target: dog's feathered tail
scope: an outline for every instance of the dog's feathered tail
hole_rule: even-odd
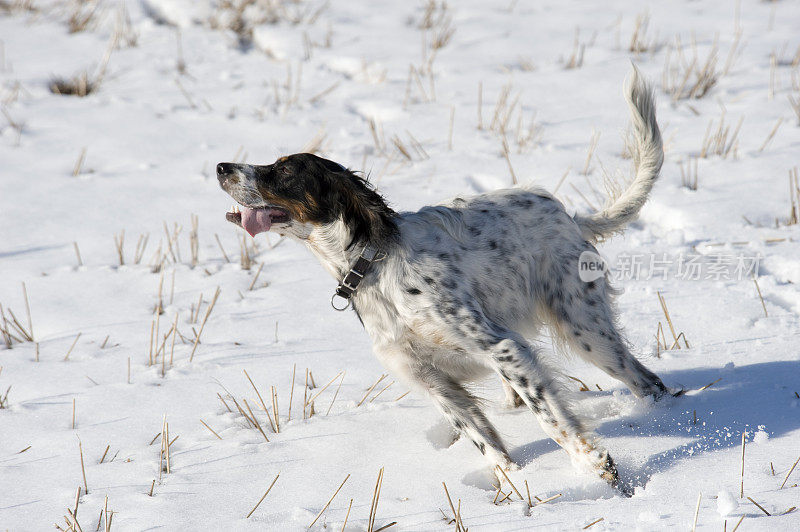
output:
[[[656,119],[654,96],[652,89],[643,79],[635,65],[633,71],[625,86],[624,94],[630,108],[632,117],[633,134],[628,146],[634,162],[635,176],[629,187],[608,206],[601,211],[587,216],[575,216],[574,218],[586,239],[593,242],[623,229],[626,224],[635,219],[646,200],[659,174],[663,161],[663,149],[661,135]]]

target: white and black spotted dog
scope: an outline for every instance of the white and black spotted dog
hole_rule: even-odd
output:
[[[270,230],[304,242],[339,283],[336,303],[341,306],[351,303],[372,339],[376,356],[397,376],[424,389],[457,432],[469,438],[494,466],[509,469],[514,465],[502,440],[466,386],[493,371],[501,376],[509,404],[525,404],[534,412],[545,432],[569,453],[572,458],[627,494],[631,489],[619,480],[614,461],[565,401],[558,377],[543,361],[541,351],[525,338],[534,339],[544,324],[560,342],[626,385],[638,397],[661,397],[669,393],[662,381],[631,354],[615,322],[610,289],[605,276],[586,283],[578,275],[580,253],[597,251],[592,243],[621,229],[638,214],[657,178],[664,157],[651,90],[634,70],[625,92],[632,113],[634,138],[631,148],[637,174],[630,187],[605,210],[589,216],[569,216],[561,202],[544,190],[529,188],[501,190],[411,212],[394,212],[364,179],[336,163],[310,154],[294,154],[267,165],[221,163],[216,167],[220,186],[242,205],[225,216],[253,235]]]

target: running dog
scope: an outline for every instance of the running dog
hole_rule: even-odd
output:
[[[520,187],[464,198],[412,212],[395,212],[363,177],[332,161],[304,153],[282,157],[270,165],[217,164],[218,183],[241,205],[225,216],[253,236],[269,230],[302,241],[339,283],[331,303],[339,309],[352,305],[371,338],[375,354],[388,369],[407,382],[424,390],[458,433],[470,439],[494,468],[514,468],[503,441],[465,385],[493,372],[501,377],[509,404],[524,404],[532,410],[547,435],[564,448],[576,464],[585,467],[628,495],[630,489],[620,482],[615,462],[569,406],[556,373],[543,360],[541,349],[531,342],[544,325],[566,347],[628,386],[635,396],[659,398],[670,393],[659,378],[632,355],[616,323],[611,288],[605,275],[587,282],[580,278],[578,266],[582,252],[598,253],[593,243],[616,232],[637,216],[657,178],[663,161],[662,141],[656,119],[653,93],[635,68],[624,92],[632,114],[633,136],[631,147],[636,174],[629,188],[601,212],[585,216],[569,216],[561,202],[542,189]]]

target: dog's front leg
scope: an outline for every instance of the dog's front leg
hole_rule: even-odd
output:
[[[456,430],[468,437],[479,450],[489,461],[493,468],[499,466],[508,471],[514,465],[498,433],[481,409],[479,400],[450,376],[431,365],[417,362],[410,370],[411,375],[417,383],[421,385],[433,400],[437,407]]]

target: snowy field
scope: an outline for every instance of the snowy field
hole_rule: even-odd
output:
[[[0,530],[51,530],[290,530],[316,529],[391,530],[673,530],[757,530],[800,530],[800,467],[789,474],[800,453],[800,270],[797,171],[800,161],[800,3],[793,0],[541,1],[378,2],[256,0],[210,1],[174,0],[113,1],[0,0],[0,305],[0,467]],[[601,247],[613,269],[622,325],[638,356],[670,386],[690,389],[686,396],[656,405],[634,398],[622,384],[577,359],[559,358],[578,411],[590,419],[636,494],[628,499],[575,467],[526,410],[503,410],[499,382],[489,380],[476,388],[520,465],[497,493],[482,456],[463,438],[448,448],[446,427],[430,401],[384,374],[354,313],[333,312],[328,301],[336,285],[302,245],[272,235],[247,238],[223,216],[232,201],[218,186],[213,167],[221,160],[268,164],[280,155],[310,150],[366,173],[396,209],[410,210],[458,196],[529,182],[554,191],[572,213],[594,210],[630,175],[631,162],[622,149],[628,113],[620,91],[632,60],[655,86],[666,155],[661,179],[637,222]],[[461,522],[456,524],[443,481]]]

